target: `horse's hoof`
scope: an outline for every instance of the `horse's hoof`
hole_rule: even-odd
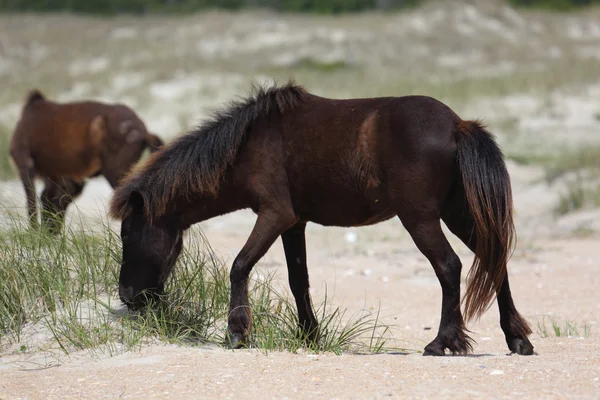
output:
[[[525,355],[525,356],[534,354],[534,350],[533,346],[528,339],[513,338],[508,344],[512,354],[515,353],[521,355]]]
[[[313,346],[318,347],[318,346],[320,342],[320,335],[316,333],[307,333],[303,330],[299,330],[296,335],[296,337],[300,339],[303,342],[304,346],[311,347]]]
[[[241,334],[237,333],[233,334],[229,333],[227,343],[227,347],[231,349],[238,349],[244,347],[246,344],[246,338]]]
[[[444,356],[445,354],[444,348],[433,343],[432,343],[425,347],[423,354],[423,356]]]
[[[318,348],[320,343],[320,337],[316,336],[312,336],[314,337],[307,337],[304,342],[306,346],[313,346]]]

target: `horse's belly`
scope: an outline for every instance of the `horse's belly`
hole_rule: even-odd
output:
[[[53,177],[63,177],[78,180],[89,177],[98,172],[102,166],[102,161],[98,154],[90,157],[81,157],[80,155],[74,156],[70,154],[54,154],[50,152],[49,153],[37,156],[34,153],[34,160],[37,172],[42,176]]]
[[[347,227],[372,225],[389,219],[397,215],[391,208],[387,199],[358,199],[350,196],[345,198],[338,198],[337,201],[316,201],[302,206],[300,214],[301,219],[325,226],[338,226]]]
[[[362,177],[344,167],[342,168],[338,165],[327,171],[302,171],[301,179],[292,180],[291,191],[294,207],[302,219],[326,226],[344,226],[348,227],[370,225],[384,221],[396,215],[393,211],[390,202],[387,184],[377,176],[373,175]]]
[[[356,227],[372,225],[388,220],[396,215],[393,211],[389,211],[379,214],[353,218],[349,218],[346,216],[326,215],[317,215],[306,217],[308,218],[301,218],[306,221],[316,223],[325,226],[352,227]]]

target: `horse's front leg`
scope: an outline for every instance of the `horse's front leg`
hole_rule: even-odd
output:
[[[42,226],[48,229],[49,233],[55,235],[60,233],[63,227],[67,207],[72,203],[74,199],[80,195],[84,187],[84,183],[63,178],[59,178],[56,182],[49,179],[45,179],[45,188],[42,193],[41,199],[43,208],[42,211]]]
[[[251,331],[251,312],[248,297],[248,283],[249,275],[253,267],[282,233],[295,224],[297,220],[291,208],[263,207],[258,213],[257,220],[250,236],[234,261],[230,274],[231,290],[230,304],[228,320],[228,339],[230,348],[237,348],[244,345]]]

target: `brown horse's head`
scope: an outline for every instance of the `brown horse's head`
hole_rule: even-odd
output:
[[[92,122],[90,129],[99,133],[91,136],[102,137],[102,167],[101,171],[113,188],[117,186],[120,180],[142,156],[144,150],[148,148],[152,152],[159,150],[164,144],[161,138],[154,134],[148,132],[144,123],[128,107],[121,105],[114,105],[107,114],[96,117]]]
[[[145,306],[150,299],[156,301],[164,292],[164,283],[173,267],[182,249],[182,232],[177,218],[172,217],[149,220],[147,215],[144,211],[144,199],[140,191],[130,191],[128,187],[118,187],[111,208],[111,212],[114,216],[120,212],[123,218],[121,228],[121,236],[123,249],[121,266],[119,278],[119,294],[121,301],[131,309],[139,309]]]

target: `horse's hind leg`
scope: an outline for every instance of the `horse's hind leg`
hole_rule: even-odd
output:
[[[508,275],[506,275],[503,281],[502,286],[497,295],[497,299],[500,313],[500,324],[505,336],[506,341],[511,352],[523,355],[529,355],[533,354],[533,347],[527,337],[532,333],[530,326],[515,308],[510,289]],[[474,222],[468,210],[468,205],[465,200],[463,191],[455,189],[442,209],[442,218],[450,230],[458,237],[475,253],[476,245],[476,237],[474,233]]]
[[[43,208],[42,215],[42,225],[52,234],[58,234],[62,229],[64,222],[67,207],[71,204],[74,199],[82,192],[84,185],[85,184],[62,178],[56,182],[46,178],[45,183],[45,187],[42,193],[41,199]]]
[[[289,284],[297,306],[300,328],[309,340],[314,343],[318,343],[318,324],[312,308],[309,290],[309,277],[307,267],[305,236],[306,223],[301,222],[286,231],[281,235],[287,263]]]
[[[439,216],[434,212],[429,213],[412,210],[398,215],[419,249],[431,263],[441,285],[442,291],[442,305],[440,326],[436,338],[425,347],[424,355],[441,356],[445,354],[445,349],[449,349],[452,353],[466,353],[472,349],[471,338],[467,335],[460,309],[460,289],[461,261],[451,247],[442,231]]]
[[[505,338],[510,351],[522,355],[533,355],[533,346],[527,337],[532,333],[531,329],[529,325],[516,309],[512,297],[509,285],[508,273],[504,279],[501,289],[497,296],[500,314],[500,324],[502,329],[505,334]]]

